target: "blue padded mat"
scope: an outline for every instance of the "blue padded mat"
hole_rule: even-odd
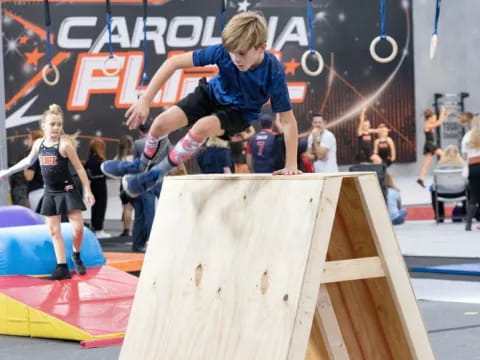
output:
[[[466,264],[452,264],[436,266],[428,267],[413,267],[409,268],[409,271],[414,272],[437,273],[446,274],[471,275],[480,275],[480,263],[468,263]]]

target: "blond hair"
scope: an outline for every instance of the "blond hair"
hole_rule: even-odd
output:
[[[170,173],[171,176],[177,176],[188,175],[188,172],[186,168],[185,164],[181,163],[183,164],[180,164],[176,167],[171,170]]]
[[[232,53],[245,52],[253,48],[257,49],[258,48],[267,42],[268,31],[265,18],[260,13],[248,11],[237,14],[233,17],[225,27],[222,33],[222,42],[227,51]]]
[[[56,104],[51,104],[47,110],[42,114],[42,117],[41,122],[43,123],[48,115],[57,115],[61,117],[63,122],[63,112],[60,106]]]
[[[75,149],[78,147],[79,143],[78,137],[80,133],[79,131],[78,131],[73,134],[65,134],[65,132],[62,136],[62,140],[63,139],[71,143],[71,144]]]
[[[44,123],[48,115],[56,115],[61,117],[63,124],[63,112],[60,106],[56,104],[51,104],[47,110],[42,114],[41,123],[42,124]],[[77,139],[80,133],[79,131],[78,131],[71,135],[67,134],[64,133],[63,128],[62,130],[62,134],[61,138],[71,143],[71,144],[75,149],[78,147],[79,143],[78,139]]]
[[[471,124],[472,119],[474,115],[470,112],[462,112],[460,115],[458,122],[463,126]]]
[[[228,148],[228,141],[227,141],[215,136],[212,136],[208,138],[206,144],[207,147],[217,147]]]
[[[440,165],[448,165],[463,166],[464,164],[463,158],[461,156],[459,150],[457,146],[452,144],[453,145],[449,145],[445,148],[443,153],[438,163]]]
[[[473,117],[472,122],[472,126],[469,143],[468,142],[468,147],[471,149],[480,149],[480,115],[478,114],[477,114]]]

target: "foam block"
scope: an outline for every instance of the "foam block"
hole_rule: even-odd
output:
[[[33,225],[31,226],[24,226],[0,228],[0,275],[36,275],[41,276],[50,274],[54,269],[56,265],[56,260],[52,240],[49,234],[47,225]],[[87,267],[104,265],[106,261],[101,247],[95,235],[88,229],[84,227],[84,234],[81,251],[82,260]],[[72,250],[72,226],[68,223],[62,223],[61,229],[65,244],[67,264],[72,271],[73,265],[71,260]]]
[[[0,206],[0,228],[7,227],[11,227],[32,225],[43,224],[45,223],[44,218],[40,215],[34,212],[30,209],[22,206],[14,205],[9,206]]]

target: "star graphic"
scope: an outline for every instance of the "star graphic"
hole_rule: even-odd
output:
[[[22,36],[18,39],[18,40],[21,45],[22,45],[26,44],[29,39],[29,37],[25,35],[24,35]]]
[[[243,0],[242,2],[238,2],[237,4],[238,8],[237,12],[246,11],[248,11],[248,7],[252,4],[247,1],[248,0]]]
[[[295,58],[293,58],[288,62],[284,63],[285,67],[285,74],[288,74],[295,75],[296,70],[300,64],[299,62],[296,62]]]
[[[34,51],[30,52],[25,52],[25,55],[27,59],[25,65],[33,64],[34,66],[38,66],[38,62],[40,58],[41,58],[46,54],[38,51],[38,48],[35,48]]]

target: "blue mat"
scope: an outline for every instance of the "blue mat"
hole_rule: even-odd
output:
[[[452,264],[436,266],[428,267],[413,267],[409,268],[409,271],[414,272],[437,273],[446,274],[469,275],[480,275],[480,263],[468,263],[466,264]]]
[[[26,226],[8,227],[0,228],[0,276],[7,275],[47,275],[52,272],[56,265],[56,260],[54,252],[52,240],[49,234],[47,225],[32,225]],[[84,227],[84,233],[81,251],[81,256],[83,261],[86,266],[100,266],[105,264],[106,260],[103,254],[103,251],[95,235],[88,229]],[[61,223],[61,231],[65,242],[66,258],[68,267],[73,270],[73,264],[71,260],[72,252],[72,229],[69,223]]]

